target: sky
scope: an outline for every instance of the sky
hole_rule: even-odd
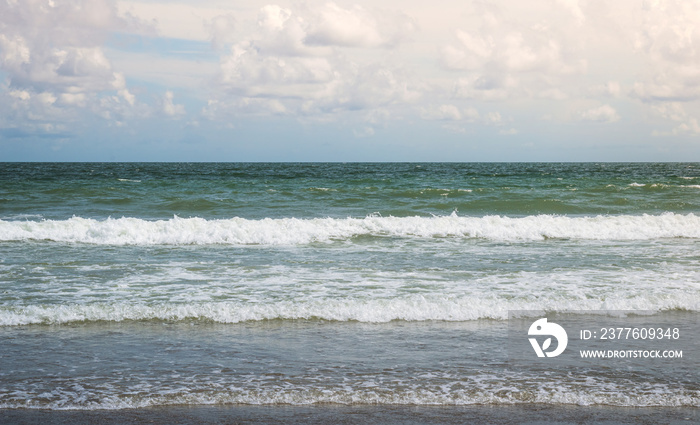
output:
[[[127,0],[0,0],[0,161],[700,161],[700,0],[651,0],[433,0],[317,1]]]

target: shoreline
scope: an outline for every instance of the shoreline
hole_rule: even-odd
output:
[[[625,407],[603,406],[574,406],[532,404],[528,405],[414,406],[385,405],[381,406],[356,406],[334,405],[308,406],[256,406],[244,405],[214,406],[171,406],[113,410],[57,410],[35,409],[0,409],[0,424],[91,424],[98,423],[102,425],[119,424],[228,424],[251,423],[320,424],[332,423],[339,424],[374,423],[391,424],[459,424],[463,423],[480,424],[581,424],[586,423],[611,424],[692,424],[700,420],[700,410],[696,407]]]

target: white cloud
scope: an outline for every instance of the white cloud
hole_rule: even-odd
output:
[[[416,85],[412,84],[409,77],[402,70],[376,64],[370,64],[355,70],[351,65],[345,69],[342,75],[344,81],[340,89],[342,103],[338,103],[336,107],[355,109],[370,109],[382,106],[397,104],[401,105],[408,104],[418,100],[421,96],[420,90]]]
[[[520,88],[520,80],[510,75],[500,75],[496,73],[490,75],[483,75],[473,74],[467,77],[459,78],[454,84],[452,91],[452,96],[456,98],[485,100],[486,101],[494,101],[505,100],[511,97],[516,97],[523,91]]]
[[[9,91],[0,91],[0,128],[20,128],[29,133],[40,133],[49,128],[59,131],[65,128],[61,123],[71,121],[72,117],[61,104],[61,98],[51,91],[35,92],[27,90],[11,90]]]
[[[226,22],[226,17],[231,15],[231,10],[224,7],[208,7],[205,2],[195,2],[188,4],[180,2],[164,1],[160,2],[131,0],[133,1],[116,1],[117,16],[123,19],[131,17],[138,17],[143,26],[148,25],[163,37],[202,41],[211,41],[214,36],[227,38],[225,33],[216,33],[216,31],[223,31],[232,29],[233,20]]]
[[[505,119],[498,110],[485,113],[480,113],[475,107],[469,107],[461,109],[452,104],[445,104],[421,109],[421,117],[425,119],[445,122],[442,127],[456,133],[467,133],[469,128],[473,128],[476,125],[490,126],[499,128],[504,126],[511,119]],[[515,128],[499,130],[498,134],[505,135],[513,135],[518,133]]]
[[[284,115],[288,113],[287,109],[281,101],[271,98],[261,98],[241,97],[234,98],[210,99],[202,111],[202,115],[210,120],[219,121],[230,122],[231,115],[237,115],[241,114],[259,116],[280,115]]]
[[[355,47],[387,47],[396,45],[405,40],[416,30],[416,26],[412,19],[403,14],[393,13],[379,13],[357,5],[347,9],[341,7],[333,3],[328,3],[318,9],[317,14],[311,16],[309,28],[305,40],[306,44],[315,45]]]
[[[206,97],[207,93],[202,93],[202,88],[206,86],[206,81],[213,79],[221,66],[216,62],[193,60],[186,58],[155,55],[151,53],[141,53],[129,52],[107,49],[106,53],[114,67],[119,70],[121,74],[127,75],[131,78],[163,86],[189,90],[195,94]]]
[[[328,54],[329,50],[324,48],[308,45],[305,41],[308,30],[307,21],[301,15],[292,13],[290,9],[283,8],[277,5],[267,5],[260,9],[257,22],[259,31],[250,35],[247,41],[238,44],[241,45],[246,44],[259,50],[261,55],[294,56],[316,56]]]
[[[87,98],[84,93],[62,93],[60,96],[60,102],[66,105],[74,105],[80,107],[84,107],[86,104]]]
[[[304,57],[265,55],[251,43],[242,43],[233,47],[230,55],[222,61],[221,66],[220,83],[233,93],[248,96],[272,96],[286,98],[316,98],[332,88],[333,82],[337,77],[328,59],[321,57]]]
[[[173,100],[174,99],[174,95],[172,91],[166,91],[162,101],[162,111],[168,116],[172,117],[186,114],[185,111],[184,105],[179,104],[175,104]]]
[[[428,120],[449,121],[461,121],[471,123],[480,121],[482,117],[478,110],[473,107],[469,107],[461,109],[454,105],[450,104],[444,104],[437,107],[433,107],[423,108],[421,112],[421,117]]]
[[[234,111],[244,111],[243,104],[234,99],[277,99],[278,103],[274,110],[306,116],[335,113],[341,111],[371,110],[388,105],[410,103],[418,99],[421,91],[418,84],[413,84],[406,72],[374,58],[371,52],[397,45],[411,29],[411,23],[400,14],[384,13],[360,7],[345,9],[331,3],[310,11],[302,8],[294,10],[276,5],[265,5],[258,13],[257,30],[231,47],[229,53],[222,57],[218,77],[214,83],[221,92],[214,95],[218,112],[230,107]]]
[[[485,122],[492,125],[499,125],[503,122],[503,118],[499,112],[489,112],[484,118]]]
[[[477,120],[480,118],[480,114],[476,108],[470,107],[462,111],[463,113],[464,118],[468,121],[472,121],[472,122]]]
[[[636,50],[645,56],[647,75],[643,78],[634,84],[634,94],[645,100],[676,101],[687,101],[700,99],[700,26],[700,3],[692,1],[668,0],[667,1],[647,2],[636,34],[635,45]]]
[[[234,29],[237,24],[236,18],[231,14],[221,14],[223,15],[218,15],[211,19],[208,24],[210,28],[210,35],[212,43],[216,49],[222,48],[227,45],[232,44],[235,40],[235,36]]]
[[[579,25],[582,25],[586,19],[585,15],[579,4],[579,0],[557,0],[557,2],[569,11],[576,20]]]
[[[14,70],[21,70],[22,65],[30,63],[30,51],[24,38],[17,34],[8,36],[4,34],[0,34],[0,49],[2,52],[0,59],[2,59],[2,64],[4,68]]]
[[[552,108],[570,109],[582,99],[591,97],[601,101],[605,98],[622,98],[628,95],[623,86],[632,87],[632,77],[641,74],[637,63],[630,59],[633,55],[631,45],[634,32],[639,29],[638,3],[625,0],[608,5],[572,0],[517,2],[496,0],[488,3],[476,1],[466,3],[461,25],[454,30],[452,39],[441,48],[440,62],[444,70],[453,74],[451,95],[455,98],[507,103],[514,101],[548,99]]]
[[[373,136],[375,133],[374,127],[366,126],[358,129],[354,129],[353,132],[354,136],[358,138],[364,138]]]
[[[609,81],[605,83],[592,86],[587,89],[588,96],[597,98],[602,97],[608,97],[619,98],[623,95],[621,84],[617,81]]]
[[[677,122],[683,121],[687,119],[687,114],[683,105],[679,102],[665,102],[653,106],[652,108],[656,114],[666,119]]]
[[[119,124],[142,117],[200,122],[202,127],[224,125],[248,117],[289,117],[311,124],[336,122],[364,137],[379,128],[392,129],[390,121],[423,119],[450,131],[469,132],[479,129],[495,134],[514,134],[535,129],[523,121],[545,119],[551,123],[543,137],[574,127],[557,125],[572,120],[602,123],[620,123],[619,130],[645,127],[665,135],[697,135],[700,105],[700,2],[673,0],[603,2],[599,0],[458,1],[436,4],[406,0],[331,2],[325,0],[224,2],[217,0],[115,0],[0,0],[0,79],[0,127],[17,126],[63,132],[97,116]],[[185,106],[184,98],[200,101],[206,107]],[[149,33],[143,40],[132,34]],[[604,132],[604,125],[592,129]]]
[[[673,131],[674,134],[691,134],[696,135],[700,134],[700,125],[697,118],[689,118],[686,122],[682,123],[677,127]]]
[[[585,121],[603,123],[611,123],[619,121],[620,117],[616,110],[608,104],[593,108],[580,112],[580,120]]]
[[[126,101],[129,105],[134,106],[136,102],[136,100],[135,96],[131,93],[130,93],[128,89],[124,88],[125,89],[121,89],[118,91],[118,95]]]
[[[30,99],[31,97],[30,93],[24,90],[15,90],[8,92],[11,97],[25,101]]]
[[[424,119],[437,120],[453,121],[457,121],[462,119],[462,115],[459,109],[454,105],[449,104],[445,104],[435,108],[424,108],[421,115]]]
[[[385,43],[380,33],[378,24],[372,15],[360,6],[356,5],[351,9],[344,9],[330,2],[320,11],[312,28],[306,37],[305,41],[310,44],[349,46],[376,47]]]
[[[455,34],[456,43],[449,44],[442,49],[442,59],[444,67],[454,70],[468,70],[483,73],[487,71],[505,74],[512,73],[536,73],[550,75],[571,74],[582,70],[582,63],[578,58],[567,53],[567,49],[579,45],[567,33],[552,25],[539,23],[529,24],[518,22],[517,17],[508,16],[493,3],[487,9],[484,4],[473,2],[471,14],[479,19],[480,23],[468,29],[456,29]]]
[[[135,98],[127,89],[124,75],[113,68],[101,45],[109,32],[129,29],[131,21],[117,17],[115,3],[105,0],[66,0],[59,2],[49,2],[37,0],[27,0],[19,2],[0,2],[0,69],[7,75],[9,92],[24,94],[19,98],[23,104],[12,103],[12,116],[0,122],[0,126],[15,126],[24,121],[48,121],[37,128],[60,128],[53,121],[68,121],[77,120],[76,110],[86,108],[97,110],[102,103],[100,97],[105,93],[114,92],[133,107]],[[98,112],[100,116],[111,115]]]
[[[52,105],[55,103],[57,99],[54,94],[48,92],[44,92],[37,95],[36,98],[39,102],[47,106]]]
[[[610,81],[605,85],[608,94],[613,97],[620,97],[621,93],[621,87],[619,83],[615,81]]]
[[[569,95],[560,89],[556,88],[548,88],[538,93],[539,98],[547,99],[559,101],[565,100],[569,98]]]
[[[654,135],[677,135],[690,134],[695,135],[700,134],[700,125],[697,118],[690,116],[686,111],[681,102],[664,102],[659,104],[652,106],[652,111],[658,116],[674,123],[675,127],[669,132],[665,132],[655,131]]]

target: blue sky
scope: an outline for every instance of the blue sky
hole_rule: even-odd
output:
[[[485,1],[218,1],[3,0],[0,4],[0,161],[648,161],[700,161],[700,1],[579,0]]]

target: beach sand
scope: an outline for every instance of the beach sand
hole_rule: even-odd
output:
[[[695,424],[700,422],[699,409],[686,407],[678,408],[662,407],[629,408],[598,406],[553,406],[543,405],[511,406],[450,406],[446,407],[368,406],[243,406],[186,406],[115,410],[78,411],[74,410],[58,411],[26,409],[0,410],[0,424],[64,424],[68,425],[95,424],[105,425],[116,424],[240,424],[263,423],[290,424],[538,424],[665,424]]]

